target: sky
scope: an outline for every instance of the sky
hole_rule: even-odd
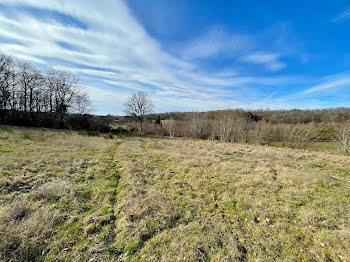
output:
[[[56,69],[77,74],[93,102],[93,113],[101,115],[108,114],[123,114],[123,103],[127,97],[140,90],[148,92],[154,103],[154,112],[189,111],[202,111],[233,108],[256,109],[306,109],[350,106],[350,1],[340,0],[277,1],[273,0],[227,1],[203,0],[59,0],[0,0],[0,52],[31,62],[40,69]]]

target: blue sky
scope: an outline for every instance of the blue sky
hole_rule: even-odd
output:
[[[123,100],[131,94],[140,90],[148,91],[155,103],[155,112],[178,111],[198,111],[233,108],[262,109],[321,108],[343,106],[350,106],[350,1],[343,0],[271,1],[157,0],[79,0],[0,0],[0,51],[32,62],[40,68],[53,68],[78,74],[92,100],[95,114],[123,114]]]

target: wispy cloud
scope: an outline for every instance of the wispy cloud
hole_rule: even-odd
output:
[[[253,35],[244,34],[236,34],[230,32],[221,26],[214,26],[198,37],[185,43],[181,48],[180,56],[189,61],[195,60],[215,58],[216,60],[219,56],[236,61],[258,65],[263,65],[267,70],[275,72],[280,70],[287,66],[285,63],[281,62],[282,55],[273,52],[263,51],[258,51],[259,47],[259,44]]]
[[[248,49],[251,45],[251,41],[248,36],[244,35],[234,34],[228,32],[224,27],[216,26],[210,28],[200,36],[187,42],[182,46],[181,55],[184,59],[189,60],[209,58],[217,55],[234,56],[243,50]]]
[[[331,22],[343,22],[350,19],[350,8],[347,9],[339,13],[336,17],[331,20]]]
[[[343,89],[345,88],[349,90],[345,91],[348,93],[350,89],[350,74],[337,74],[339,75],[335,75],[327,77],[328,78],[322,81],[322,82],[303,91],[304,94],[309,94],[320,93],[320,92],[324,93],[335,92],[339,91],[339,89]]]
[[[2,5],[6,5],[11,10],[11,17],[0,11],[0,39],[12,39],[1,44],[1,51],[19,58],[31,61],[37,64],[76,73],[80,75],[95,103],[96,113],[121,113],[122,101],[127,95],[136,90],[148,90],[154,98],[157,111],[188,110],[203,110],[242,107],[278,107],[287,101],[276,98],[279,94],[278,90],[293,84],[307,83],[308,79],[302,76],[284,75],[277,75],[277,71],[283,69],[286,65],[283,54],[260,46],[252,35],[232,33],[223,27],[214,26],[199,36],[188,40],[174,52],[165,49],[161,42],[152,37],[135,17],[123,0],[101,0],[97,6],[94,0],[75,1],[65,0],[58,1],[36,0],[1,0]],[[203,60],[219,57],[228,58],[233,62],[226,68],[207,68],[200,66]],[[263,66],[274,73],[274,77],[258,76],[244,67],[247,66]],[[277,87],[272,91],[262,87]]]
[[[259,64],[261,64],[265,66],[268,70],[273,71],[278,71],[282,69],[286,66],[285,63],[281,62],[280,60],[280,56],[279,54],[263,52],[255,52],[242,57],[242,61],[250,63]]]

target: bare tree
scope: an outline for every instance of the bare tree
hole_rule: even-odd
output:
[[[30,95],[32,95],[36,83],[37,77],[34,67],[30,63],[26,62],[18,62],[18,78],[17,78],[20,89],[22,94],[20,104],[24,112],[28,112],[28,109],[30,101]]]
[[[191,113],[189,116],[188,124],[188,128],[190,137],[195,138],[200,138],[202,139],[207,138],[208,134],[208,126],[207,115],[204,113],[194,112],[196,113]]]
[[[71,74],[61,71],[53,70],[45,74],[41,72],[30,63],[23,61],[18,61],[9,56],[0,53],[0,123],[13,123],[23,125],[46,125],[56,127],[64,127],[64,120],[69,112],[81,115],[85,114],[91,109],[90,102],[77,77]]]
[[[53,115],[54,119],[59,123],[63,121],[64,116],[74,104],[76,100],[81,94],[81,86],[77,77],[71,74],[62,71],[52,70],[47,75],[47,91],[49,95],[49,105],[50,111]]]
[[[170,120],[165,120],[162,126],[163,126],[163,127],[167,132],[170,137],[174,137],[175,135],[176,124],[176,120],[175,120],[172,118],[168,119]]]
[[[268,144],[272,139],[274,131],[274,129],[270,123],[269,122],[261,121],[256,123],[255,123],[253,127],[251,128],[249,133],[250,137],[250,141],[257,144],[261,145]]]
[[[315,129],[312,123],[306,125],[299,124],[295,125],[285,125],[282,131],[282,140],[283,146],[293,148],[306,148],[308,142],[313,141],[316,135]]]
[[[233,130],[233,141],[236,142],[242,142],[247,143],[248,141],[248,132],[250,128],[251,124],[251,123],[246,117],[242,115],[238,112],[235,112],[235,114],[233,114],[233,119],[232,117],[234,129]]]
[[[125,109],[124,110],[127,115],[133,116],[137,118],[139,122],[139,132],[142,133],[143,129],[143,125],[144,119],[146,115],[151,113],[153,109],[153,104],[151,99],[147,93],[143,91],[139,91],[138,93],[132,95],[125,101],[124,105]]]
[[[216,132],[220,140],[228,142],[230,140],[233,133],[234,127],[234,123],[232,115],[232,111],[227,110],[225,111],[220,112],[216,125]]]
[[[248,134],[250,123],[248,119],[239,111],[225,110],[218,115],[216,129],[217,134],[221,141],[232,142],[247,142],[248,138]]]
[[[11,93],[11,87],[14,81],[14,76],[13,61],[11,57],[1,54],[0,55],[0,109],[7,109],[7,107],[10,101]]]
[[[340,128],[338,136],[339,138],[339,143],[340,141],[342,151],[343,151],[348,154],[350,154],[350,126],[344,126]]]
[[[82,92],[78,94],[77,94],[74,100],[74,104],[72,107],[73,111],[78,114],[83,115],[89,113],[92,109],[92,105],[91,101],[88,96],[87,93]]]

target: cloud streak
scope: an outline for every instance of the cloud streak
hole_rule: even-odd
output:
[[[280,89],[294,84],[307,83],[308,79],[302,76],[284,75],[263,76],[252,73],[246,66],[261,67],[274,74],[287,66],[283,60],[283,53],[275,52],[262,48],[252,35],[244,34],[234,34],[219,26],[211,27],[201,35],[193,39],[189,39],[172,51],[165,49],[161,42],[155,39],[145,30],[123,0],[100,0],[98,6],[94,0],[75,1],[63,0],[58,1],[36,0],[2,0],[2,5],[12,12],[10,16],[0,11],[0,38],[12,40],[1,43],[1,51],[19,58],[31,61],[40,66],[53,68],[79,74],[94,101],[96,113],[121,113],[122,101],[127,95],[136,90],[148,90],[156,101],[157,111],[190,110],[203,110],[242,107],[278,106],[284,101],[277,98],[278,90],[265,89],[261,87],[276,87]],[[228,68],[208,68],[202,65],[202,61],[219,58],[233,61]]]
[[[350,8],[347,9],[340,13],[333,19],[330,21],[334,23],[339,22],[344,22],[350,19]]]
[[[339,74],[341,75],[329,76],[327,80],[325,80],[318,84],[302,92],[305,94],[325,93],[327,94],[331,92],[334,92],[339,91],[340,87],[342,89],[347,88],[345,89],[350,89],[350,74]]]
[[[242,57],[242,61],[249,63],[257,64],[261,64],[265,66],[268,70],[273,71],[278,71],[286,67],[285,63],[281,62],[280,60],[280,56],[279,54],[263,52],[255,52]]]

